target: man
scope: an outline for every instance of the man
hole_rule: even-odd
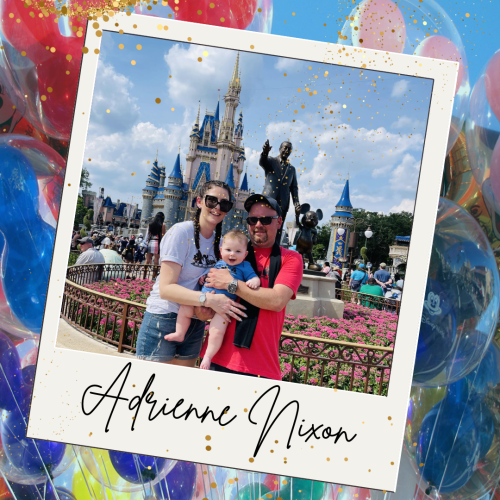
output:
[[[295,209],[296,216],[300,216],[300,205],[298,193],[298,185],[295,167],[290,164],[289,157],[292,151],[292,143],[286,140],[281,144],[278,157],[268,157],[272,147],[269,143],[269,140],[266,140],[260,157],[259,164],[265,171],[265,182],[263,195],[275,199],[281,209],[283,223],[285,222],[289,206],[291,193]],[[277,235],[280,242],[282,228],[280,227]]]
[[[91,264],[105,264],[105,259],[102,253],[94,248],[94,240],[90,237],[85,237],[79,240],[80,247],[82,252],[78,258],[75,264],[76,266],[80,265]],[[99,280],[102,273],[98,271],[92,272],[94,273],[89,273],[88,277],[85,281],[85,283],[89,283],[94,282]]]
[[[360,292],[362,294],[372,295],[380,297],[384,297],[384,293],[381,288],[376,282],[375,278],[369,278],[366,284],[361,287]],[[375,302],[370,300],[362,300],[361,302],[363,306],[368,307],[372,309],[375,308],[381,310],[383,303],[379,302],[375,306]]]
[[[381,263],[379,267],[379,270],[376,271],[373,277],[374,277],[378,285],[382,287],[384,294],[387,290],[387,285],[392,284],[392,279],[390,273],[386,271],[386,265],[385,263]]]
[[[301,256],[296,252],[280,247],[277,235],[283,221],[281,209],[275,199],[261,194],[249,196],[245,203],[245,210],[250,213],[247,219],[250,239],[247,258],[261,280],[261,287],[256,290],[249,288],[245,282],[234,280],[227,269],[213,269],[209,272],[206,282],[208,286],[219,289],[225,289],[237,295],[246,308],[247,317],[240,322],[232,320],[228,327],[220,350],[212,359],[211,370],[282,380],[279,359],[279,344],[284,322],[286,305],[290,300],[294,300],[302,278],[303,265]],[[206,342],[201,355],[205,352]]]

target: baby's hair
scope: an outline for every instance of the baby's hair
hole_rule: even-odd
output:
[[[234,239],[238,240],[243,243],[247,244],[248,243],[248,239],[247,235],[243,232],[239,230],[233,229],[235,230],[231,230],[224,235],[223,238],[223,243],[226,238],[229,239]]]

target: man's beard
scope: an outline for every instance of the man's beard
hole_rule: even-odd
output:
[[[269,238],[267,232],[258,232],[260,233],[255,233],[251,235],[252,243],[259,245],[260,244],[267,243]]]

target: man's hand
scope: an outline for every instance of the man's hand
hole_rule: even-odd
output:
[[[297,202],[297,203],[294,204],[295,212],[295,213],[298,218],[301,214],[301,204]]]
[[[263,146],[262,154],[266,156],[268,155],[272,148],[272,145],[271,147],[268,139],[267,139]]]
[[[198,279],[199,284],[203,286],[205,283],[207,276],[208,275],[202,275],[199,279],[199,281]]]
[[[222,290],[227,290],[228,285],[234,280],[228,269],[211,269],[205,281],[205,286]]]
[[[246,284],[248,287],[254,290],[258,289],[260,286],[260,280],[258,277],[254,277],[247,281]]]

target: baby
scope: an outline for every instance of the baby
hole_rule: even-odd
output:
[[[250,263],[244,260],[249,252],[247,250],[248,240],[247,236],[242,232],[237,230],[231,230],[223,238],[223,242],[220,250],[221,258],[213,268],[220,269],[228,269],[233,278],[246,282],[246,285],[253,289],[259,288],[260,284],[260,280],[253,269]],[[209,331],[209,339],[205,355],[200,366],[201,369],[209,370],[212,358],[220,349],[228,324],[229,323],[216,313],[210,322]],[[194,306],[180,305],[176,323],[176,332],[164,336],[165,340],[182,342],[189,327],[194,313]],[[208,293],[212,292],[225,294],[233,300],[237,298],[236,294],[231,294],[226,290],[220,290],[203,286],[202,291]],[[200,278],[200,284],[204,284],[206,275]]]

